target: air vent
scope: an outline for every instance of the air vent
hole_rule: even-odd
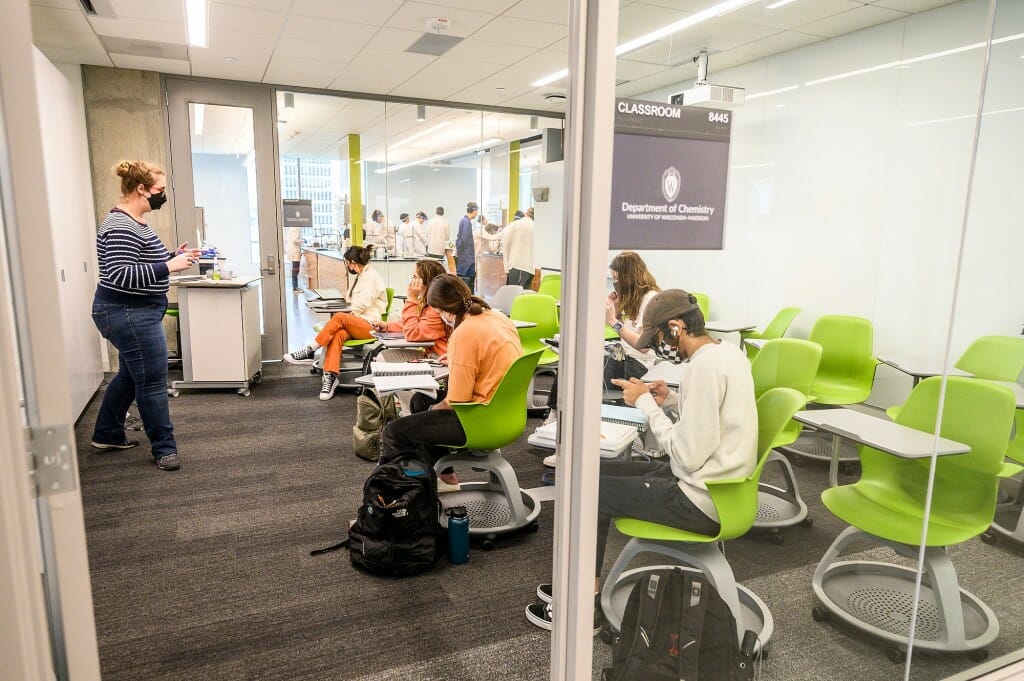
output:
[[[188,61],[187,45],[173,44],[122,38],[110,36],[100,36],[100,40],[108,53],[135,56],[158,58]]]
[[[561,93],[549,93],[544,95],[544,99],[548,102],[552,104],[564,103],[566,99],[566,95]]]
[[[433,33],[424,33],[418,40],[405,50],[405,52],[435,56],[440,56],[464,39],[462,37],[450,36]]]
[[[111,0],[78,0],[84,12],[89,16],[94,16],[108,18],[118,18]]]

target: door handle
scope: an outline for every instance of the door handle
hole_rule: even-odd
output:
[[[272,255],[266,255],[266,261],[267,267],[261,269],[261,273],[267,275],[276,275],[276,256]]]

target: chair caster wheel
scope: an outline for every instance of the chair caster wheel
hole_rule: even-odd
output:
[[[252,379],[252,383],[258,385],[262,383],[263,378],[261,370],[254,375]]]
[[[800,525],[805,528],[811,528],[813,525],[813,519],[809,517],[805,517],[804,519],[800,521]]]
[[[611,645],[614,643],[615,637],[614,633],[606,625],[600,630],[599,635],[602,642],[606,644]]]
[[[494,542],[490,539],[485,539],[481,541],[481,548],[485,551],[491,551],[494,547]]]
[[[239,388],[236,393],[240,396],[246,397],[250,396],[251,392],[250,389],[246,388]]]
[[[782,545],[785,541],[785,536],[779,531],[777,531],[769,534],[769,541],[776,545]]]
[[[539,524],[535,521],[528,524],[526,528],[529,533],[534,533],[538,532],[539,528]]]
[[[827,609],[819,605],[815,605],[812,609],[811,615],[815,622],[823,622],[831,620],[831,613]]]
[[[982,649],[972,650],[967,653],[968,658],[972,661],[978,663],[982,662],[988,659],[989,655],[989,651],[983,648]]]
[[[980,535],[980,539],[986,544],[995,545],[997,542],[997,537],[995,533],[990,531],[986,531]]]
[[[901,664],[905,663],[907,655],[905,651],[898,648],[891,648],[886,651],[886,655],[889,660],[895,664]]]

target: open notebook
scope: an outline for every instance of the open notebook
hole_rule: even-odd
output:
[[[434,367],[427,363],[399,362],[392,363],[384,362],[371,362],[371,370],[375,390],[379,393],[392,392],[402,390],[435,390],[440,387],[433,375]]]

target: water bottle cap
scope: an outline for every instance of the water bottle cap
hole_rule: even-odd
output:
[[[468,517],[468,513],[466,507],[462,506],[457,506],[446,509],[446,514],[451,518],[464,518]]]

